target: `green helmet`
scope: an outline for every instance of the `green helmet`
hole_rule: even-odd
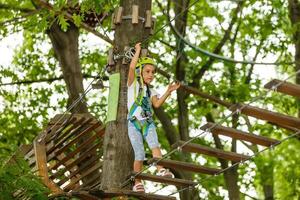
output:
[[[140,58],[139,59],[139,60],[136,66],[136,68],[139,68],[146,64],[149,64],[154,66],[155,64],[154,60],[152,58],[146,57],[142,57]]]

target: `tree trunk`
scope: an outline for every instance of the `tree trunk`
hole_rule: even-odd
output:
[[[293,37],[295,45],[295,63],[296,61],[295,67],[295,71],[296,71],[300,70],[300,29],[299,25],[300,21],[300,4],[299,0],[289,0],[289,14],[290,18],[294,31]],[[299,84],[300,84],[300,72],[296,77],[296,83]],[[298,100],[298,106],[299,110],[298,113],[298,117],[300,117],[300,100]]]
[[[60,64],[66,84],[69,96],[68,103],[68,107],[77,99],[80,97],[80,94],[83,94],[84,90],[83,85],[83,80],[79,58],[78,45],[79,30],[74,24],[70,23],[70,27],[66,32],[62,31],[60,27],[57,23],[53,23],[48,32],[48,34],[51,40],[55,54]],[[88,110],[85,101],[81,101],[70,111],[73,113],[88,113]]]
[[[128,176],[133,170],[133,153],[127,132],[127,81],[128,65],[122,65],[121,60],[116,63],[116,71],[120,72],[121,78],[119,97],[117,121],[109,122],[106,127],[106,131],[105,135],[103,149],[104,147],[104,152],[101,189],[105,190],[114,188],[116,189],[120,189],[122,184],[127,180]],[[122,53],[125,46],[129,46],[138,41],[141,41],[149,35],[150,29],[144,29],[140,19],[138,24],[133,25],[131,20],[123,20],[121,24],[116,26],[115,37],[115,49],[118,49],[118,53]],[[123,16],[131,16],[132,12],[132,5],[139,5],[139,17],[145,17],[146,10],[151,10],[151,0],[121,0],[119,5],[123,7]]]

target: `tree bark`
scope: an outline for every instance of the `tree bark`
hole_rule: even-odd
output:
[[[122,184],[127,180],[129,174],[131,173],[133,164],[133,153],[127,132],[127,81],[128,65],[122,65],[121,59],[116,62],[116,71],[120,72],[121,78],[119,97],[117,120],[113,122],[109,122],[106,127],[106,131],[105,135],[103,149],[104,147],[104,154],[103,163],[101,189],[107,190],[108,189],[120,189]],[[130,20],[122,20],[122,23],[116,27],[115,36],[115,49],[118,49],[119,53],[123,52],[125,46],[129,46],[138,41],[142,41],[149,35],[150,31],[149,29],[144,29],[140,19],[138,24],[133,25]],[[139,17],[145,17],[146,10],[151,10],[151,0],[121,0],[119,5],[123,7],[123,16],[132,15],[132,5],[139,5]]]
[[[299,25],[300,21],[300,4],[299,0],[289,0],[289,15],[294,31],[293,36],[295,47],[295,62],[296,62],[295,66],[295,70],[296,72],[300,70],[300,29]],[[296,76],[296,83],[299,84],[300,84],[300,74],[299,72]],[[298,100],[298,106],[299,110],[298,113],[298,117],[300,117],[300,100]]]

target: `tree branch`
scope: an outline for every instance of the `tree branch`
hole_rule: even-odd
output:
[[[221,40],[215,48],[213,52],[215,54],[219,54],[221,50],[221,49],[225,44],[228,39],[230,39],[230,34],[235,23],[236,22],[238,13],[241,11],[242,6],[243,2],[239,2],[237,5],[237,7],[234,12],[234,16],[233,16],[229,26],[227,30],[225,32],[222,39]],[[214,62],[215,58],[211,57],[209,59],[202,67],[199,71],[199,72],[194,75],[193,78],[193,82],[190,84],[193,86],[197,88],[199,87],[199,81],[212,64]]]
[[[35,11],[34,9],[24,8],[11,5],[7,4],[0,3],[0,9],[7,10],[12,10],[16,11],[27,12],[25,13]]]
[[[39,83],[43,82],[47,82],[51,83],[58,80],[62,80],[64,77],[62,76],[58,76],[60,77],[48,78],[44,78],[37,80],[27,80],[19,81],[15,82],[7,83],[0,84],[0,86],[16,85],[27,84]],[[99,78],[99,76],[93,76],[91,75],[85,74],[84,73],[83,78]]]
[[[113,42],[112,40],[101,33],[97,31],[93,28],[91,27],[87,24],[83,22],[81,22],[79,26],[87,31],[92,33],[102,39],[110,44],[113,44]],[[50,3],[46,2],[43,0],[36,0],[40,6],[49,10],[50,10],[54,11],[53,7]],[[65,17],[69,20],[73,22],[73,18],[71,14],[67,12],[65,13]],[[56,14],[60,14],[62,13],[56,12]]]

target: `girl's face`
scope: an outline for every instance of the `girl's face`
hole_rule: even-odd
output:
[[[142,74],[143,77],[144,83],[149,84],[153,81],[155,72],[155,67],[153,65],[147,64],[143,67]]]

